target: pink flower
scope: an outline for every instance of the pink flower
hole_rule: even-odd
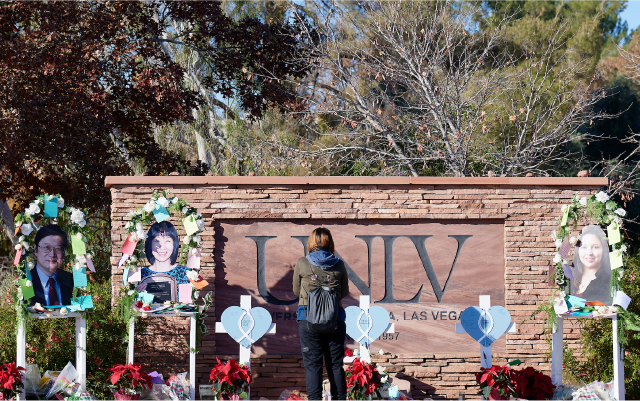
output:
[[[310,277],[313,281],[317,280],[317,276],[318,275],[314,274]]]

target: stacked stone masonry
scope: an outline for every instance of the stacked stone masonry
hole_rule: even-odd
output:
[[[207,223],[203,233],[202,276],[214,284],[215,267],[212,252],[214,244],[213,221],[219,219],[490,219],[504,220],[505,304],[518,328],[516,333],[506,335],[506,353],[494,353],[493,364],[500,364],[516,359],[549,373],[551,365],[546,358],[550,348],[543,332],[542,316],[529,316],[552,295],[548,282],[548,267],[555,250],[550,234],[556,228],[561,206],[575,196],[590,196],[608,184],[605,178],[511,178],[307,177],[107,177],[106,184],[112,192],[112,253],[113,293],[119,293],[122,271],[116,269],[125,235],[126,214],[147,202],[154,190],[168,189],[177,196],[186,200],[204,216]],[[469,397],[476,396],[475,373],[480,369],[479,353],[423,353],[417,348],[415,353],[374,356],[373,361],[387,367],[387,371],[411,382],[413,398],[457,398],[461,392]],[[186,318],[158,319],[150,319],[146,333],[136,337],[136,359],[145,366],[166,374],[188,370],[188,354],[184,343],[188,338],[188,322]],[[266,397],[275,400],[284,389],[298,390],[304,395],[305,383],[301,357],[286,355],[256,355],[251,359],[255,381],[251,388],[252,398]],[[197,359],[198,384],[208,384],[210,370],[217,358],[238,358],[229,350],[217,350],[213,334],[203,339]],[[579,348],[577,324],[565,324],[565,338],[570,348]],[[218,318],[211,307],[207,323],[211,333]],[[215,287],[211,284],[205,290],[215,295]],[[181,224],[177,224],[179,234],[183,236]]]

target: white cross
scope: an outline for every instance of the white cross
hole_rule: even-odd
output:
[[[492,354],[491,345],[486,347],[481,344],[481,367],[486,368],[491,368],[492,364]],[[487,310],[491,307],[489,295],[480,295],[479,298],[479,307],[482,309]],[[461,323],[456,323],[455,329],[457,334],[463,333],[467,333]],[[508,328],[506,332],[509,333],[516,333],[516,325],[512,322]]]
[[[360,351],[359,355],[362,360],[370,360],[370,344],[367,346],[360,344]],[[370,306],[370,295],[361,295],[360,300],[359,307],[363,310],[367,311]],[[391,322],[389,324],[383,333],[395,333],[395,324]],[[346,363],[352,362],[353,358],[345,358]]]
[[[251,345],[248,349],[239,344],[239,363],[246,365],[250,370]],[[240,303],[240,307],[248,313],[251,309],[251,296],[247,295],[241,295]],[[216,322],[215,329],[215,333],[227,333],[222,323],[223,322]],[[272,322],[266,334],[276,334],[276,324]],[[247,390],[247,400],[251,399],[250,398],[250,386]]]

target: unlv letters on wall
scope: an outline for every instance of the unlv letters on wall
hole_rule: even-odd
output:
[[[477,303],[479,295],[490,295],[492,305],[504,305],[505,266],[504,255],[504,226],[502,220],[454,221],[414,220],[410,222],[397,220],[366,222],[335,220],[309,221],[219,220],[215,222],[216,312],[218,317],[226,307],[238,304],[240,295],[252,294],[255,306],[263,306],[271,312],[276,323],[278,335],[266,337],[255,344],[254,352],[276,354],[299,354],[295,316],[298,301],[292,291],[293,268],[297,259],[305,254],[308,235],[315,227],[322,226],[332,231],[337,253],[346,263],[350,281],[350,295],[343,300],[343,306],[357,305],[360,295],[371,295],[372,303],[381,305],[391,312],[397,334],[387,335],[372,344],[372,348],[393,352],[448,352],[477,351],[477,344],[466,336],[455,336],[455,324],[462,310]],[[216,341],[219,351],[235,345],[226,336],[216,335]],[[498,350],[504,347],[503,339],[493,346]]]

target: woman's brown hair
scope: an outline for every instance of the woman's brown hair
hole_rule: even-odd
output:
[[[330,253],[334,253],[335,249],[334,244],[330,231],[328,229],[321,227],[317,227],[311,234],[308,239],[308,252],[310,253],[319,249],[316,248],[326,248]]]

